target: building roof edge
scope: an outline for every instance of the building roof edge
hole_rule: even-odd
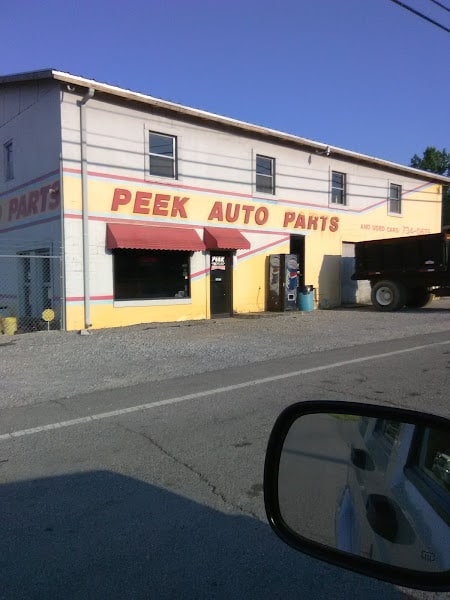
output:
[[[283,142],[310,148],[314,151],[321,152],[359,162],[406,173],[428,181],[450,184],[450,177],[410,167],[383,159],[345,149],[280,131],[198,109],[193,108],[116,86],[53,69],[40,70],[0,76],[0,84],[34,80],[51,79],[65,83],[93,89],[102,93],[109,94],[125,99],[150,105],[185,116],[195,118],[233,128],[252,134],[263,136]]]

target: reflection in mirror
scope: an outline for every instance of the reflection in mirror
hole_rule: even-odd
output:
[[[450,437],[448,431],[426,428],[411,423],[353,415],[320,413],[305,415],[294,421],[286,437],[280,459],[278,484],[279,504],[282,518],[289,528],[303,537],[329,547],[394,566],[429,572],[440,572],[450,570]]]

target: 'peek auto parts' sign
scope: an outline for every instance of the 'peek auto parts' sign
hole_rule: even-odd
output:
[[[127,189],[115,188],[111,205],[111,212],[124,212],[128,214],[175,218],[198,220],[195,202],[200,202],[203,211],[207,205],[206,223],[235,223],[243,225],[258,226],[268,225],[286,229],[298,229],[336,232],[339,227],[339,216],[320,215],[302,211],[283,210],[282,206],[272,206],[260,205],[256,203],[230,202],[221,201],[203,196],[199,199],[188,196],[175,195],[151,191],[137,191],[133,192]],[[188,214],[190,207],[192,214]]]

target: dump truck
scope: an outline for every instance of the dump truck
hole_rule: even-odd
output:
[[[355,243],[355,270],[352,280],[369,280],[371,287],[371,301],[375,308],[381,311],[395,311],[404,307],[415,308],[423,307],[435,296],[450,296],[450,227],[444,227],[440,233],[365,241]]]

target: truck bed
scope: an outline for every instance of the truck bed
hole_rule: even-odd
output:
[[[446,229],[440,233],[397,238],[356,242],[355,247],[355,272],[351,279],[370,279],[378,274],[386,275],[414,273],[450,272],[449,268],[450,230]]]

